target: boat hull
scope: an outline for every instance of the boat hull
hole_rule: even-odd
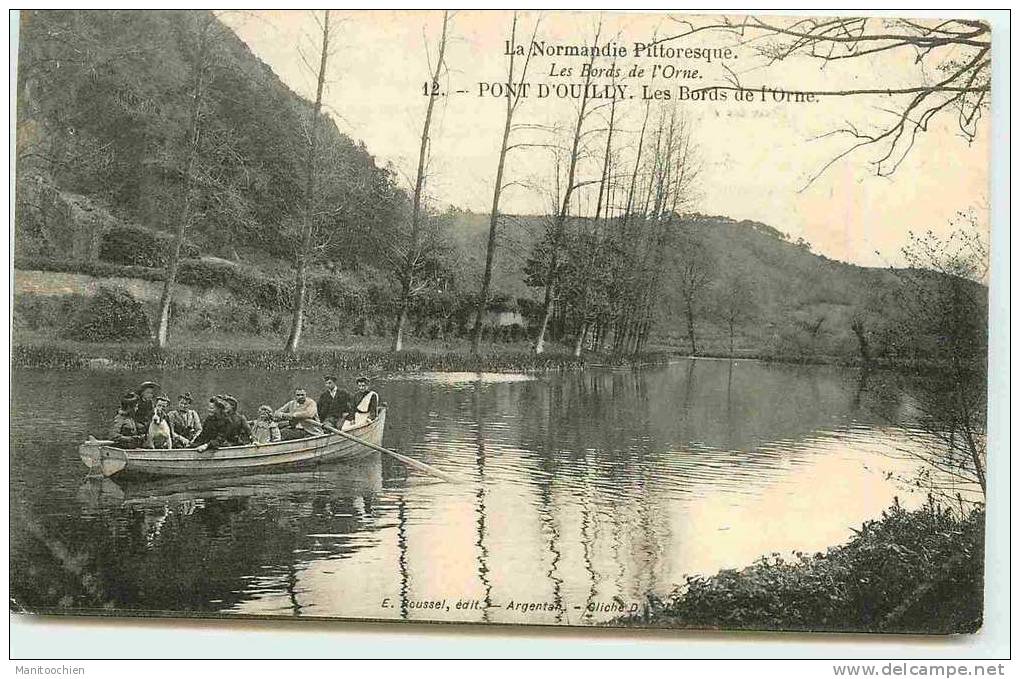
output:
[[[254,473],[297,468],[328,462],[359,459],[373,453],[372,448],[338,434],[326,433],[318,436],[266,444],[225,447],[202,452],[193,448],[175,449],[122,449],[114,447],[109,442],[90,440],[80,446],[79,455],[83,462],[92,472],[107,477],[115,475],[178,476],[214,475],[228,473]],[[384,431],[386,410],[381,408],[375,420],[345,433],[376,446],[381,445]]]

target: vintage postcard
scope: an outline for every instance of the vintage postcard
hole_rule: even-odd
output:
[[[29,11],[17,15],[10,448],[10,609],[17,614],[258,617],[580,626],[939,634],[972,633],[983,625],[986,468],[986,443],[992,29],[975,19],[538,11]]]

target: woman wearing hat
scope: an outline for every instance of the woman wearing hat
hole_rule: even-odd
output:
[[[229,423],[226,433],[226,438],[230,445],[245,445],[251,443],[252,439],[252,430],[248,420],[237,412],[238,408],[238,400],[230,394],[226,394],[219,397],[226,403],[226,416]]]
[[[213,449],[223,446],[231,445],[226,438],[227,430],[230,424],[226,414],[227,404],[219,396],[214,396],[209,399],[207,408],[208,414],[202,425],[202,431],[192,443],[198,451],[202,452],[206,450]]]
[[[113,442],[114,446],[122,448],[137,448],[145,442],[145,430],[137,423],[135,416],[139,397],[133,392],[128,392],[122,396],[120,406],[111,426],[109,437]]]
[[[197,412],[192,409],[192,397],[189,391],[178,396],[178,408],[169,414],[170,423],[176,435],[175,440],[180,445],[187,446],[201,434],[202,430],[201,420]]]

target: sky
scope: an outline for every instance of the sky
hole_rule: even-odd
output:
[[[888,121],[892,104],[887,96],[827,97],[812,103],[738,102],[679,101],[679,109],[691,123],[699,168],[694,211],[763,222],[811,243],[814,251],[835,259],[871,266],[902,265],[899,249],[909,242],[909,231],[949,234],[960,211],[976,211],[980,228],[987,229],[989,167],[988,126],[982,122],[975,142],[963,140],[950,114],[922,134],[892,177],[877,177],[871,164],[878,153],[865,148],[832,165],[815,180],[809,181],[846,146],[846,141],[826,134],[849,123],[864,128]],[[333,33],[323,105],[343,132],[364,143],[380,164],[391,164],[406,186],[413,182],[427,99],[422,92],[435,59],[442,21],[440,11],[332,12]],[[451,14],[444,72],[432,130],[428,190],[437,203],[487,213],[490,207],[506,99],[480,92],[483,85],[506,82],[505,42],[510,36],[512,12],[461,11]],[[765,85],[786,91],[896,86],[917,81],[919,67],[911,54],[897,52],[821,66],[816,59],[789,59],[767,67],[746,47],[734,47],[733,57],[708,60],[687,55],[666,58],[634,57],[632,46],[679,33],[686,18],[653,13],[603,14],[599,45],[612,41],[632,52],[615,60],[621,68],[661,66],[698,70],[698,80],[634,78],[592,80],[597,85],[625,82],[634,98],[621,99],[618,109],[622,158],[635,146],[644,110],[640,86],[670,90],[675,98],[678,86],[706,87],[736,74],[744,86]],[[279,10],[223,14],[220,18],[296,93],[314,99],[319,49],[321,12]],[[553,164],[545,146],[555,140],[544,130],[516,129],[513,142],[533,144],[510,152],[502,211],[513,213],[547,212]],[[532,96],[522,100],[515,122],[543,126],[566,124],[577,109],[577,99],[535,96],[537,86],[582,82],[575,72],[586,59],[534,55],[526,79],[532,86]],[[591,44],[600,16],[593,13],[522,13],[518,20],[518,42],[529,42],[537,19],[536,41],[562,45]],[[682,46],[725,48],[734,44],[730,36],[702,33]],[[571,77],[555,77],[553,70],[567,66],[576,70]],[[603,105],[590,121],[597,128],[609,107]],[[612,58],[596,62],[608,67]],[[671,40],[660,45],[681,47]]]

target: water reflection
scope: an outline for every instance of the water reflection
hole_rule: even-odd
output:
[[[123,484],[110,480],[84,482],[74,447],[84,431],[102,431],[108,405],[141,374],[15,371],[12,411],[11,509],[11,589],[15,605],[31,609],[96,608],[421,620],[567,623],[600,622],[642,605],[649,594],[663,594],[687,575],[743,566],[765,552],[820,549],[848,538],[851,528],[876,515],[898,494],[905,505],[913,501],[894,479],[910,473],[913,462],[901,452],[919,444],[909,422],[909,396],[871,389],[852,372],[820,367],[767,366],[751,362],[687,361],[661,369],[589,371],[516,380],[421,375],[379,381],[390,408],[384,444],[474,481],[458,485],[436,482],[386,458],[372,457],[357,466],[217,479],[182,479]],[[159,376],[162,384],[195,392],[230,390],[252,407],[309,380],[309,373],[170,372]],[[40,431],[32,414],[46,408],[58,386],[69,405],[57,430]]]

